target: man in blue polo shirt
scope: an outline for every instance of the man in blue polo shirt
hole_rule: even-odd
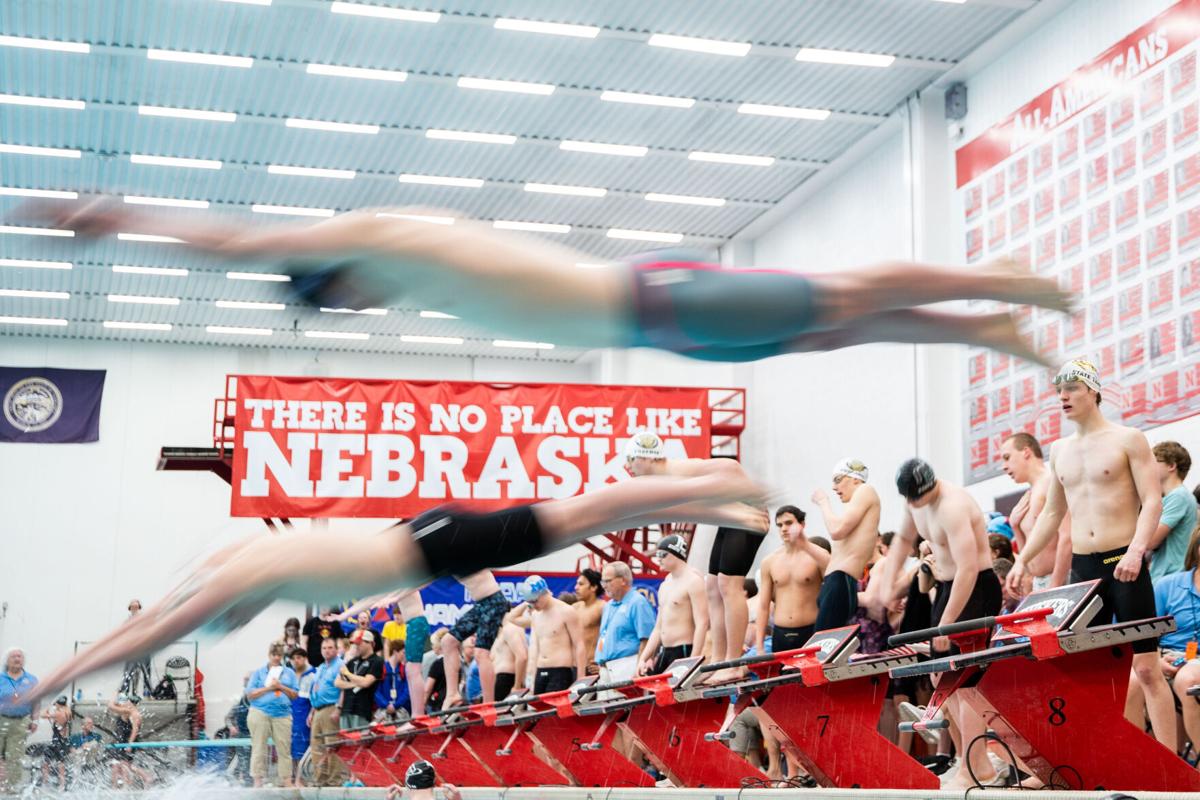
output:
[[[339,730],[341,691],[333,684],[343,666],[342,659],[338,656],[336,641],[333,637],[321,640],[320,651],[323,661],[316,669],[310,692],[312,708],[308,719],[311,737],[310,747],[314,772],[314,786],[338,786],[342,770],[340,759],[328,750],[326,736],[336,735]]]
[[[638,655],[653,631],[657,615],[648,600],[633,588],[633,576],[629,566],[621,561],[604,565],[601,581],[609,600],[602,611],[595,661],[600,665],[600,684],[633,679],[636,672]]]
[[[27,735],[36,731],[37,702],[27,703],[22,700],[38,683],[38,679],[24,669],[25,658],[22,649],[13,647],[4,653],[3,670],[0,674],[0,758],[5,766],[5,790],[9,793],[16,793],[22,783],[23,771],[21,761],[24,754]]]

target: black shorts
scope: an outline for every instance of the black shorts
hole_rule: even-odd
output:
[[[1106,552],[1087,554],[1073,554],[1071,566],[1073,579],[1077,582],[1099,579],[1098,595],[1103,603],[1100,611],[1091,623],[1096,626],[1111,625],[1115,616],[1116,622],[1127,622],[1158,617],[1152,582],[1147,565],[1143,564],[1137,578],[1131,582],[1117,581],[1113,574],[1117,564],[1126,552],[1126,547]],[[1133,653],[1157,652],[1158,638],[1154,637],[1132,642]]]
[[[567,689],[576,681],[576,670],[572,667],[551,667],[547,668],[538,668],[535,675],[533,690],[535,694],[542,694],[548,692],[562,691]]]
[[[857,609],[858,582],[856,578],[840,570],[829,573],[824,576],[818,595],[818,613],[815,623],[815,630],[822,631],[843,627],[853,623]]]
[[[780,652],[802,648],[811,638],[816,629],[814,625],[810,625],[798,627],[787,627],[776,625],[772,627],[772,652]]]
[[[656,658],[652,671],[653,674],[661,674],[667,672],[670,666],[674,661],[691,656],[692,650],[692,645],[688,644],[668,647],[661,647]]]
[[[515,685],[516,678],[515,673],[509,672],[499,672],[495,674],[494,695],[495,700],[498,701],[505,699],[512,691]]]
[[[476,647],[486,650],[490,650],[503,623],[503,618],[510,609],[510,604],[500,591],[477,601],[450,629],[450,635],[461,642],[473,634],[476,638]]]
[[[545,554],[546,546],[533,505],[523,505],[488,514],[469,513],[447,504],[420,515],[407,524],[413,539],[422,552],[430,576],[435,578],[447,575],[464,576],[483,570],[512,566]]]
[[[746,576],[752,567],[757,552],[766,534],[735,528],[719,527],[709,557],[708,574],[715,575]]]
[[[999,614],[1003,604],[1001,585],[993,569],[989,567],[977,574],[973,589],[962,610],[955,620],[942,621],[942,616],[949,599],[954,581],[936,581],[937,594],[932,607],[931,617],[932,625],[937,626],[950,622],[974,619]]]

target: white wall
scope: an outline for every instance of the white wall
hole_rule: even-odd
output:
[[[419,379],[592,382],[594,365],[545,362],[328,353],[315,362],[311,353],[7,337],[0,340],[4,365],[107,369],[98,443],[82,445],[0,445],[0,541],[0,604],[8,604],[0,623],[0,650],[17,644],[26,650],[31,673],[44,673],[69,654],[77,640],[93,640],[122,620],[130,597],[153,603],[180,578],[180,569],[220,546],[266,530],[259,520],[229,518],[230,487],[212,474],[155,471],[161,446],[210,446],[213,399],[223,394],[226,373],[298,374]],[[240,693],[242,674],[264,661],[266,644],[281,633],[285,618],[304,615],[302,605],[279,603],[232,637],[202,645],[198,664],[206,676],[210,731],[220,726],[227,707]],[[119,683],[118,671],[104,673],[82,685],[88,697],[101,690],[111,696]],[[574,556],[544,563],[543,569],[573,569]],[[344,527],[378,529],[377,520],[343,521]]]

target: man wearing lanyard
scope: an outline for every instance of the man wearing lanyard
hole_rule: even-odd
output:
[[[600,667],[600,684],[633,679],[637,668],[637,657],[654,629],[656,615],[648,600],[640,593],[633,589],[632,572],[627,564],[620,562],[605,564],[602,574],[602,584],[610,599],[603,609],[596,652],[596,660]]]
[[[27,735],[36,731],[37,703],[27,704],[22,700],[38,683],[37,678],[24,670],[24,652],[19,648],[11,648],[4,655],[4,670],[0,675],[0,754],[5,766],[5,787],[8,793],[16,793],[22,781],[23,773],[21,761],[24,754]]]
[[[384,663],[385,670],[383,680],[378,682],[375,694],[376,714],[387,721],[394,721],[407,718],[406,707],[409,703],[410,697],[405,675],[404,652],[404,640],[400,639],[398,644],[393,644]]]
[[[311,736],[310,746],[316,786],[335,786],[341,773],[341,763],[337,756],[329,752],[325,736],[336,736],[339,729],[341,691],[333,684],[342,667],[342,661],[337,654],[336,639],[326,638],[321,641],[320,650],[323,661],[316,669],[310,693],[312,708],[308,719]]]

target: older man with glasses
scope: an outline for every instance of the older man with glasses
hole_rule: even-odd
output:
[[[636,675],[638,655],[651,635],[656,621],[656,613],[647,598],[633,588],[633,575],[628,563],[614,562],[604,566],[601,578],[602,585],[609,599],[602,612],[599,635],[596,650],[596,661],[600,667],[600,683],[628,680]]]

